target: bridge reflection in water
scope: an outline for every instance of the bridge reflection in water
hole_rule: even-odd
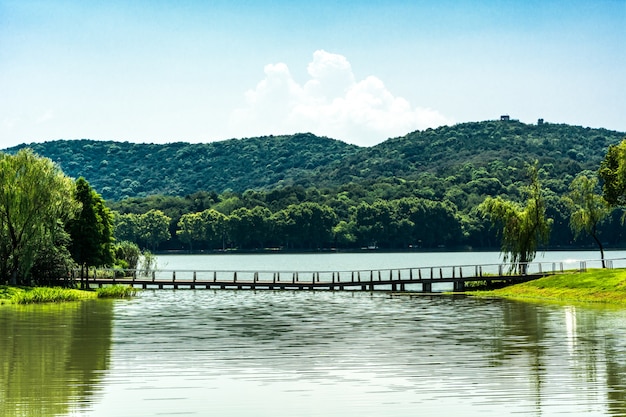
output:
[[[161,270],[151,271],[100,269],[91,271],[89,277],[85,277],[85,284],[90,287],[118,284],[126,284],[135,287],[161,289],[252,289],[289,290],[293,289],[308,290],[416,291],[427,293],[433,292],[433,284],[452,284],[452,291],[463,292],[468,282],[484,281],[488,285],[495,281],[506,281],[510,283],[524,282],[550,275],[576,271],[585,271],[589,267],[602,267],[600,260],[580,261],[576,270],[564,270],[564,262],[537,262],[521,264],[500,263],[494,264],[429,267],[421,268],[379,269],[348,271],[265,271],[243,270],[236,271],[214,270]],[[612,268],[614,260],[605,260],[606,267]]]

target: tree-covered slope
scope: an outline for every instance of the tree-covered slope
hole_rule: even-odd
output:
[[[416,180],[427,192],[417,194],[427,198],[448,199],[461,207],[476,203],[468,196],[494,195],[512,190],[511,186],[525,179],[525,164],[538,160],[549,188],[558,194],[565,192],[572,178],[583,170],[597,170],[609,146],[617,143],[626,136],[619,132],[558,124],[529,125],[514,121],[487,121],[460,124],[410,133],[402,137],[390,139],[376,146],[364,148],[309,134],[238,139],[202,144],[177,143],[167,144],[140,144],[86,140],[62,140],[20,146],[6,150],[11,153],[27,146],[58,163],[66,174],[72,177],[84,176],[105,199],[115,200],[159,194],[183,196],[202,190],[220,193],[229,190],[240,192],[250,189],[265,190],[291,185],[301,185],[305,187],[336,187],[351,183],[371,184],[392,178]]]
[[[487,170],[491,177],[500,178],[508,168],[518,168],[537,159],[550,178],[560,178],[565,175],[575,175],[583,170],[597,170],[609,145],[618,143],[626,134],[602,129],[594,129],[558,124],[529,125],[514,121],[488,121],[484,122],[467,123],[413,132],[401,137],[390,139],[374,147],[361,149],[319,175],[317,182],[337,184],[364,178],[368,179],[386,177],[416,178],[426,173],[441,177],[447,177],[468,170]]]
[[[82,176],[106,199],[117,200],[127,197],[157,195],[185,195],[200,190],[222,192],[226,190],[241,191],[248,189],[260,189],[296,183],[320,169],[357,151],[358,147],[339,141],[307,134],[288,135],[229,140],[204,144],[175,143],[167,144],[139,144],[124,142],[81,140],[61,140],[21,145],[7,150],[11,154],[21,148],[30,147],[38,154],[49,158],[58,163],[66,174],[75,178]]]

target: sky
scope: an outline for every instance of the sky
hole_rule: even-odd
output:
[[[236,138],[308,132],[367,147],[413,131],[466,122],[497,119],[504,114],[529,124],[538,120],[626,132],[626,0],[517,1],[383,0],[298,2],[281,0],[175,0],[0,0],[0,148],[59,139],[86,139],[157,143],[183,142],[200,143]]]

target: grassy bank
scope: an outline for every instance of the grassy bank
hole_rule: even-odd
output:
[[[137,293],[137,290],[128,286],[120,285],[116,285],[92,290],[83,290],[54,287],[26,287],[0,286],[0,304],[25,304],[42,303],[61,302],[78,301],[99,298],[125,298],[133,296]]]
[[[626,269],[595,269],[584,272],[574,272],[551,276],[528,282],[490,291],[482,291],[470,292],[470,294],[480,296],[491,296],[522,299],[530,299],[565,302],[600,303],[626,305]]]

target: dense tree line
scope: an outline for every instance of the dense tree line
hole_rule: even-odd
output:
[[[463,187],[450,185],[440,193],[435,191],[438,181],[388,179],[379,182],[347,184],[336,188],[322,188],[295,186],[266,191],[248,191],[241,193],[198,192],[184,197],[156,196],[129,199],[110,203],[116,214],[116,235],[153,249],[206,250],[279,248],[297,250],[338,249],[357,249],[367,247],[394,250],[445,248],[452,249],[469,247],[494,249],[499,246],[502,236],[498,236],[498,230],[477,208],[488,198],[510,201],[523,208],[530,179],[526,176],[511,187],[498,188],[499,193],[473,192],[461,198]],[[582,221],[586,218],[580,210],[591,192],[596,194],[596,203],[601,191],[594,173],[586,170],[573,180],[565,193],[559,195],[545,185],[546,170],[537,169],[536,176],[542,176],[541,208],[551,223],[549,238],[541,247],[564,248],[593,246],[597,240],[590,240],[591,231],[606,246],[616,246],[625,243],[619,212],[608,211],[590,228]],[[144,231],[148,214],[157,212],[160,219],[160,240],[149,243]],[[579,228],[572,228],[572,216],[577,212]],[[581,189],[581,177],[590,178]],[[457,196],[457,204],[445,196]]]

